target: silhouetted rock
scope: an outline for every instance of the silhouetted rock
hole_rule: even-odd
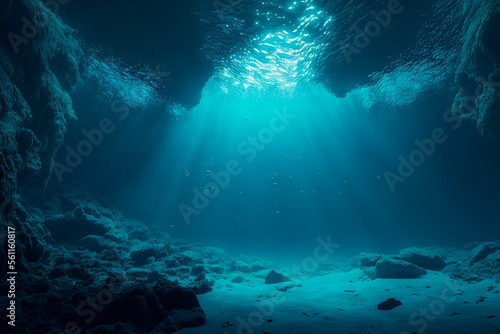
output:
[[[291,281],[290,279],[286,277],[281,274],[277,273],[275,270],[271,270],[265,278],[265,284],[275,284],[284,282]]]
[[[402,302],[394,298],[390,298],[385,301],[378,304],[377,308],[380,310],[390,310],[402,305]]]

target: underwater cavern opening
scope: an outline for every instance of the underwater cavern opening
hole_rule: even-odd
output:
[[[2,238],[0,303],[5,311],[1,333],[355,333],[448,333],[498,333],[500,314],[499,144],[500,116],[500,0],[377,1],[307,0],[262,2],[257,0],[177,1],[76,1],[0,0],[0,234]]]

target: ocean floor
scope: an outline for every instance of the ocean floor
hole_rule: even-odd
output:
[[[433,273],[417,279],[387,279],[365,280],[362,270],[354,269],[348,272],[337,272],[311,277],[292,283],[288,282],[275,285],[264,285],[251,278],[252,284],[237,284],[219,281],[211,293],[199,296],[200,302],[203,306],[207,315],[207,323],[200,327],[182,329],[179,333],[191,334],[198,333],[275,333],[421,333],[425,331],[429,333],[497,333],[500,327],[500,287],[491,279],[472,284],[457,280],[452,280],[448,275],[441,273]],[[377,306],[380,302],[392,297],[401,301],[403,305],[387,311],[378,310]]]
[[[16,303],[16,329],[24,333],[123,333],[224,333],[266,334],[291,333],[471,333],[500,333],[500,242],[473,242],[460,249],[431,247],[409,247],[396,254],[361,253],[340,263],[329,262],[336,246],[327,238],[321,241],[312,254],[307,254],[295,265],[281,265],[253,255],[231,255],[222,249],[173,239],[161,228],[149,227],[139,222],[124,218],[119,211],[104,206],[86,194],[84,189],[63,191],[44,200],[38,208],[20,209],[19,214],[27,217],[18,234],[19,238],[28,238],[29,246],[18,260]],[[9,287],[6,281],[0,284],[1,291],[7,291]]]

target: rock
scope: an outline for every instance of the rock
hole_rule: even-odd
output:
[[[265,265],[260,261],[256,261],[250,264],[250,265],[253,272],[255,272],[267,269],[268,267]]]
[[[235,271],[239,271],[243,273],[249,273],[253,271],[252,267],[246,263],[242,261],[233,261],[231,264],[231,269]]]
[[[129,322],[139,326],[145,325],[148,321],[149,313],[148,306],[142,294],[136,294],[138,295],[127,296],[123,298],[118,298],[107,307],[103,309],[103,318],[100,320],[108,324],[118,322],[122,322],[126,323]]]
[[[183,288],[180,286],[170,282],[171,283],[156,286],[154,290],[157,296],[160,303],[165,311],[180,310],[190,310],[201,306],[196,295],[192,289]]]
[[[377,278],[375,267],[364,267],[363,270],[363,272],[369,279],[374,280],[376,278]]]
[[[471,254],[471,258],[470,263],[473,264],[481,261],[485,259],[489,255],[494,253],[499,250],[500,250],[500,242],[485,242],[487,243],[482,243],[472,249]]]
[[[209,292],[213,290],[212,285],[213,287],[213,282],[209,282],[209,281],[205,279],[195,284],[194,284],[190,286],[197,296],[198,295],[203,294]]]
[[[408,262],[391,258],[386,256],[382,256],[377,262],[375,268],[376,278],[416,278],[422,275],[427,274],[427,271],[415,265]]]
[[[377,262],[382,256],[381,254],[369,253],[361,253],[358,257],[358,262],[359,268],[363,269],[363,268],[367,267],[371,267],[375,266]]]
[[[271,270],[268,274],[265,279],[265,284],[275,284],[284,282],[291,281],[290,279],[286,277],[281,274],[277,273],[275,270]]]
[[[173,257],[179,265],[185,266],[189,266],[194,264],[193,258],[185,254],[180,253],[182,254],[177,254],[173,255]]]
[[[160,248],[157,244],[142,242],[133,247],[130,253],[130,257],[133,262],[135,266],[143,266],[148,264],[149,258],[152,257],[157,258],[163,256]]]
[[[164,262],[167,268],[176,268],[181,266],[181,264],[174,258],[168,258],[164,260]]]
[[[214,273],[219,274],[223,274],[225,270],[224,267],[220,266],[211,266],[213,267],[209,267],[208,270]]]
[[[62,242],[76,242],[89,235],[105,235],[112,227],[115,224],[107,218],[102,216],[95,207],[88,205],[82,205],[75,208],[72,213],[68,214],[52,216],[45,221],[45,224],[49,230],[53,239]],[[67,233],[69,228],[72,233]]]
[[[244,280],[243,276],[239,275],[236,276],[231,279],[232,284],[233,283],[243,283],[244,281]]]
[[[424,269],[436,271],[442,270],[446,265],[444,259],[434,252],[429,250],[424,249],[415,247],[412,247],[401,250],[397,257],[398,258],[418,266]]]
[[[97,252],[101,252],[108,249],[113,249],[114,247],[112,243],[101,236],[95,235],[88,235],[78,241],[78,244],[82,246],[91,251]]]
[[[112,295],[110,302],[100,308],[99,316],[95,318],[94,322],[91,326],[111,326],[115,323],[132,324],[138,328],[133,332],[150,332],[150,328],[162,328],[164,333],[172,333],[186,327],[190,327],[202,325],[206,321],[206,317],[193,290],[181,287],[172,282],[160,282],[151,289],[146,284],[138,287],[129,287]],[[96,329],[95,333],[102,333]],[[124,333],[128,332],[118,331]]]
[[[378,304],[377,308],[380,310],[390,310],[395,308],[396,307],[403,305],[401,301],[397,300],[394,298],[390,298],[385,301]]]
[[[194,280],[194,282],[199,282],[205,279],[206,278],[206,274],[203,270]]]
[[[129,268],[126,272],[127,277],[132,280],[139,278],[147,278],[150,273],[150,271],[146,269],[140,268]]]
[[[206,314],[201,308],[197,307],[190,310],[173,310],[167,313],[167,316],[163,318],[162,322],[155,327],[151,333],[174,333],[186,327],[195,327],[203,325],[206,321]]]
[[[191,277],[192,276],[196,276],[200,274],[205,271],[205,267],[204,266],[200,264],[195,264],[197,265],[193,266],[190,272]]]

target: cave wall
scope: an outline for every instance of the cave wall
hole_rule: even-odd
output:
[[[74,31],[57,19],[57,2],[53,1],[42,2],[37,0],[14,1],[0,0],[0,89],[0,206],[1,234],[5,233],[7,224],[15,227],[18,234],[18,268],[22,269],[33,245],[39,246],[39,241],[31,239],[36,237],[36,233],[30,233],[31,225],[22,223],[28,219],[18,194],[20,185],[29,185],[30,189],[41,192],[44,188],[52,170],[54,155],[63,141],[69,123],[77,120],[72,104],[71,95],[80,78],[80,74],[84,69],[84,53],[74,36]],[[5,263],[1,263],[0,267],[4,268]],[[3,262],[6,257],[0,256]]]
[[[145,67],[167,73],[164,98],[172,100],[188,109],[199,103],[204,85],[214,72],[214,68],[212,62],[204,57],[203,52],[204,31],[198,15],[200,9],[199,0],[175,1],[152,0],[146,3],[136,0],[126,2],[117,0],[95,1],[71,1],[61,7],[61,17],[64,22],[77,30],[81,38],[94,46],[101,48],[104,54],[120,59],[129,66]]]
[[[478,2],[470,2],[466,12],[468,14],[464,24],[465,39],[459,54],[455,76],[455,81],[459,89],[453,105],[454,112],[475,123],[478,130],[482,136],[497,137],[500,132],[500,11],[500,1],[480,1]]]

